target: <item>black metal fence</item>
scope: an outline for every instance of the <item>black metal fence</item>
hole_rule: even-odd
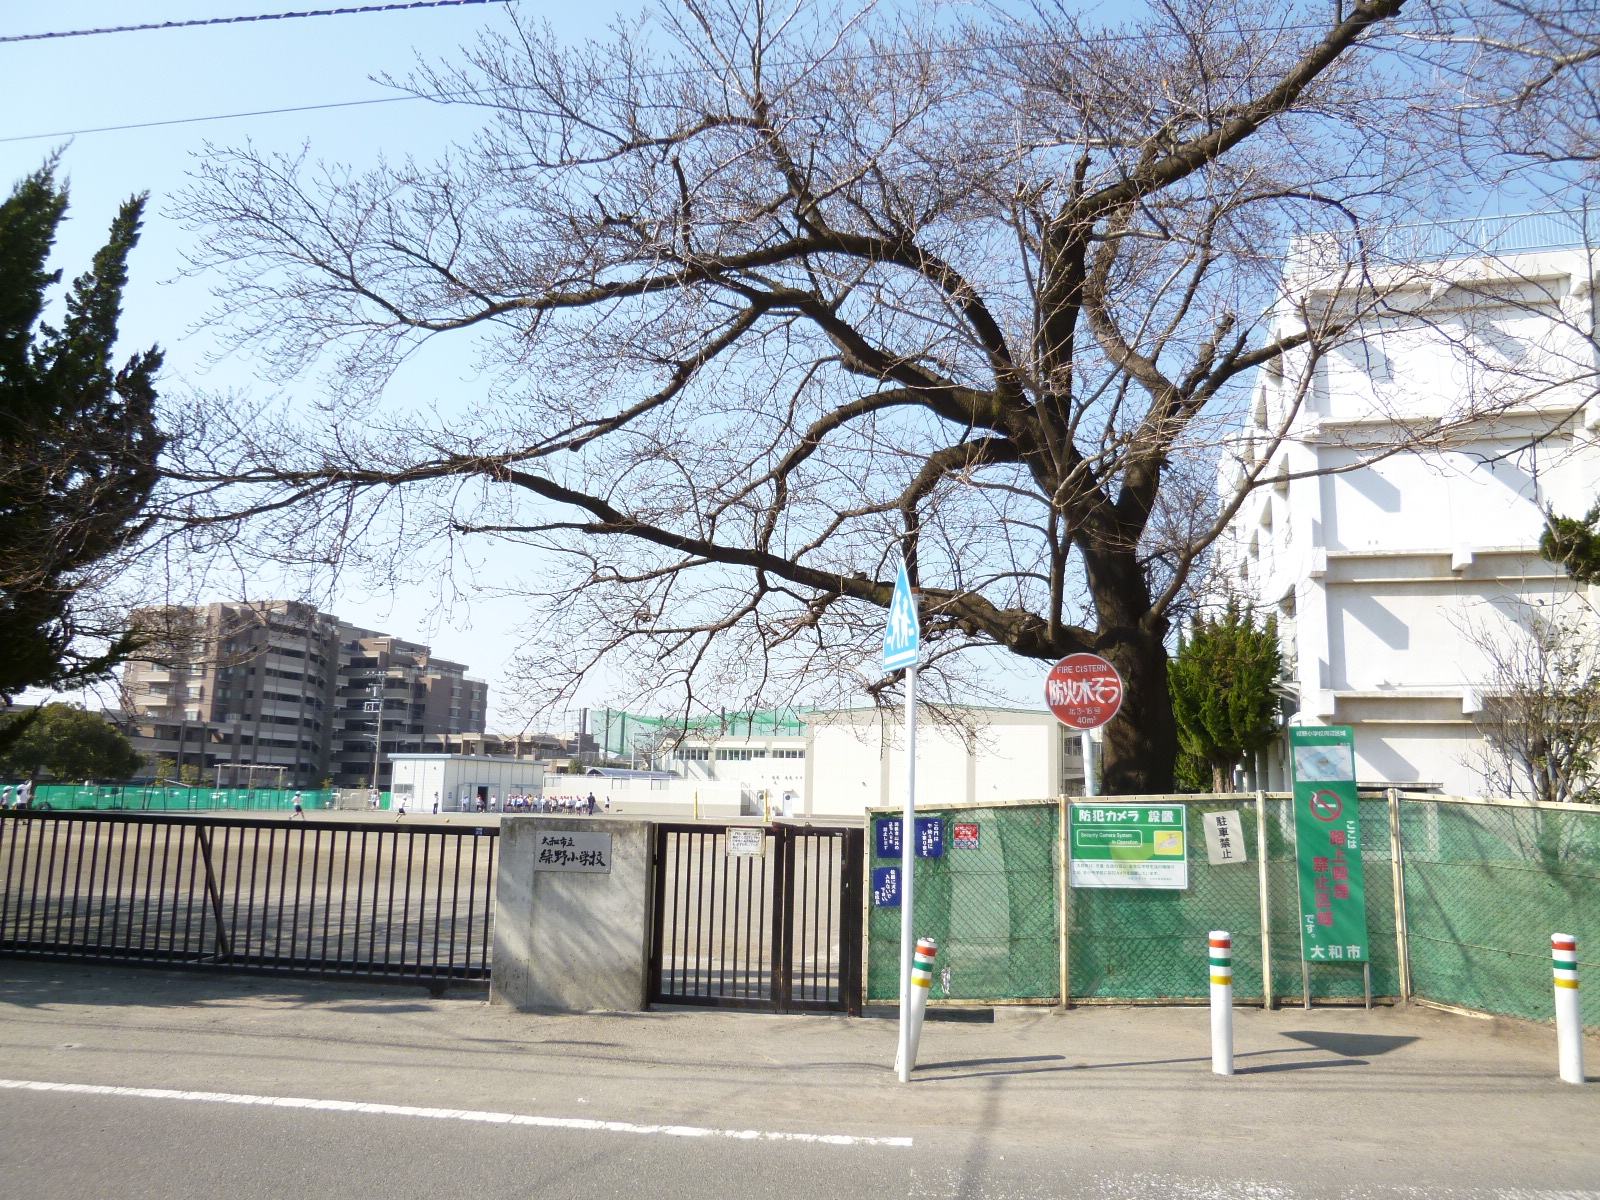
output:
[[[793,1011],[860,1011],[862,830],[788,827],[735,827],[737,844],[729,845],[729,827],[663,824],[655,830],[655,888],[650,987],[650,1002]]]
[[[440,984],[489,979],[498,828],[230,818],[93,812],[27,812],[0,814],[0,954],[102,960]]]

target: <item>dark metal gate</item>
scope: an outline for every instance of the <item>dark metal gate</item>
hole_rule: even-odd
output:
[[[861,1000],[863,830],[859,829],[662,824],[655,832],[653,930],[650,965],[651,1003],[718,1006],[780,1011],[859,1012]]]
[[[73,958],[438,984],[488,980],[498,828],[321,820],[297,821],[79,811],[0,814],[0,955]]]

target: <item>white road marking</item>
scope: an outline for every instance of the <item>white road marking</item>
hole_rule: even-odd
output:
[[[751,1141],[775,1141],[850,1146],[912,1147],[913,1138],[725,1129],[542,1116],[475,1110],[438,1108],[336,1100],[214,1092],[0,1079],[0,1088],[31,1091],[357,1113],[574,1130],[698,1138],[703,1137]]]

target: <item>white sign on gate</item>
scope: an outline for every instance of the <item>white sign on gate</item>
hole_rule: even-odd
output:
[[[764,857],[766,830],[761,827],[729,827],[726,833],[726,855],[734,857]]]
[[[1210,865],[1221,865],[1249,862],[1240,814],[1237,810],[1202,813],[1202,824]]]
[[[549,831],[539,830],[537,834],[534,871],[547,871],[581,873],[611,873],[612,835],[608,833]]]

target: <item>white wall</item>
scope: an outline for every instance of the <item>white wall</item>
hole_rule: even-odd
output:
[[[441,811],[460,811],[464,800],[475,804],[478,786],[486,787],[500,805],[510,794],[540,795],[544,779],[544,766],[533,761],[469,755],[415,755],[397,754],[390,756],[394,771],[392,788],[398,800],[402,795],[416,812],[430,809],[435,795],[439,797]]]
[[[929,805],[1055,797],[1067,788],[1081,790],[1081,775],[1065,780],[1064,744],[1069,736],[1049,712],[970,708],[956,710],[960,726],[925,716],[919,718],[917,754],[917,803]],[[899,804],[906,787],[906,759],[901,715],[898,711],[852,710],[807,716],[814,747],[807,812],[819,815],[861,815],[867,808]]]
[[[1218,547],[1221,569],[1265,611],[1277,613],[1302,722],[1353,725],[1361,782],[1434,785],[1457,794],[1481,794],[1483,743],[1474,718],[1488,668],[1480,640],[1515,638],[1531,611],[1579,602],[1569,579],[1536,555],[1544,506],[1576,515],[1592,504],[1600,479],[1600,408],[1590,396],[1596,356],[1580,332],[1588,327],[1592,266],[1582,253],[1547,252],[1439,265],[1425,320],[1375,322],[1316,369],[1307,403],[1263,475],[1304,474],[1257,490],[1247,498]],[[1218,478],[1222,494],[1230,495],[1242,466],[1259,462],[1266,433],[1282,420],[1306,368],[1304,352],[1290,355],[1281,380],[1265,369],[1256,383],[1250,416]],[[1370,462],[1370,447],[1403,435],[1399,420],[1447,421],[1493,409],[1435,446]],[[1269,782],[1283,786],[1280,754],[1273,754]],[[1279,313],[1279,332],[1294,327],[1288,306]]]

